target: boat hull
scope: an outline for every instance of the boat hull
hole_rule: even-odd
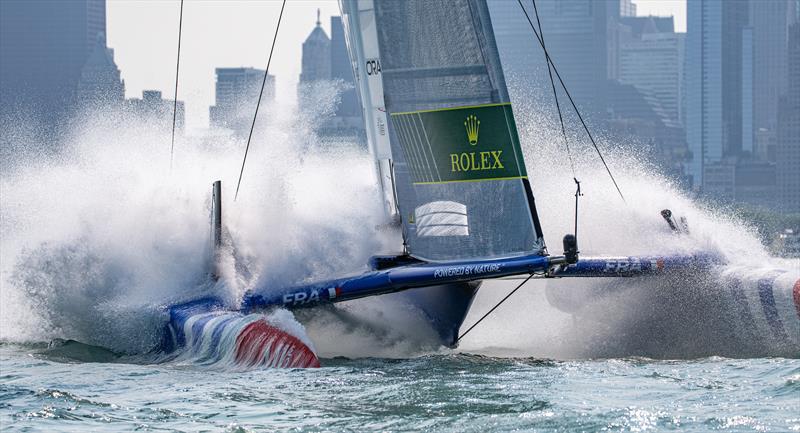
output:
[[[797,356],[800,352],[800,273],[789,271],[739,272],[717,268],[700,272],[630,278],[554,279],[547,282],[546,297],[550,305],[573,316],[578,335],[593,335],[592,341],[621,340],[609,346],[625,348],[621,352],[660,357],[692,357],[714,355],[733,356]]]
[[[174,306],[168,310],[169,320],[164,328],[160,352],[169,359],[182,359],[198,364],[208,365],[223,364],[242,369],[265,368],[299,368],[320,367],[320,363],[313,349],[300,339],[273,323],[268,316],[256,313],[248,314],[225,310],[223,304],[215,298],[204,298],[195,301]]]
[[[398,298],[419,309],[426,317],[440,338],[440,345],[448,347],[455,347],[458,336],[459,330],[467,315],[481,282],[470,282],[468,283],[457,283],[420,288],[398,293]]]

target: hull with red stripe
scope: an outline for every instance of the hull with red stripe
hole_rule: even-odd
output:
[[[220,302],[212,298],[205,298],[195,301],[175,306],[169,309],[170,321],[165,327],[160,351],[169,355],[171,359],[199,364],[242,369],[273,368],[311,368],[320,367],[319,360],[310,344],[303,341],[275,324],[269,316],[262,314],[245,314],[223,310]]]

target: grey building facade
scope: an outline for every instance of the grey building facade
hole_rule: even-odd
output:
[[[302,45],[302,60],[300,80],[298,90],[300,109],[305,111],[310,108],[307,104],[315,104],[317,90],[313,84],[323,82],[337,82],[343,85],[338,104],[333,109],[332,115],[316,127],[318,133],[325,137],[355,137],[357,141],[364,141],[365,137],[362,109],[356,92],[351,63],[347,48],[341,17],[335,16],[331,17],[331,37],[329,38],[322,28],[318,10],[316,26]]]
[[[210,127],[229,129],[238,135],[248,134],[252,121],[253,111],[258,100],[259,94],[264,77],[265,71],[252,68],[238,67],[240,68],[216,68],[215,97],[215,105],[210,107],[209,111]],[[274,75],[269,75],[264,86],[264,93],[262,97],[262,104],[273,101],[275,97],[275,79]]]
[[[347,48],[342,21],[341,17],[333,16],[331,19],[331,48],[330,52],[331,72],[331,77],[336,80],[342,80],[349,88],[342,93],[341,98],[341,103],[336,111],[336,116],[347,117],[357,117],[360,119],[362,115],[361,108],[355,88],[355,82],[351,63]]]
[[[133,98],[126,100],[126,107],[129,114],[155,128],[166,130],[171,128],[173,117],[173,110],[175,110],[175,125],[177,131],[183,132],[185,124],[185,111],[184,102],[178,101],[176,105],[173,100],[163,99],[161,91],[153,90],[144,90],[142,93],[142,98]]]
[[[784,212],[800,213],[800,23],[796,23],[790,27],[787,49],[787,92],[780,101],[777,146],[776,152],[777,156],[777,183],[778,195]]]
[[[687,0],[687,21],[685,77],[686,81],[686,120],[687,140],[692,156],[688,167],[694,189],[702,191],[704,184],[704,171],[707,164],[721,162],[723,157],[736,156],[742,152],[742,39],[743,30],[748,22],[748,1]]]
[[[2,0],[0,4],[0,98],[3,102],[0,106],[0,118],[34,122],[47,132],[57,132],[74,112],[76,106],[77,90],[84,64],[94,50],[98,35],[106,32],[106,9],[105,0],[35,0]]]
[[[320,80],[331,80],[331,40],[322,28],[318,10],[316,26],[311,33],[302,44],[302,60],[300,82],[305,83]]]
[[[751,123],[750,136],[745,135],[742,139],[746,142],[752,142],[752,152],[758,159],[775,161],[774,146],[776,139],[778,116],[778,108],[780,97],[788,90],[787,60],[789,28],[796,20],[796,2],[789,0],[751,1],[749,5],[749,21],[748,28],[745,32],[744,40],[752,39],[752,61],[744,66],[749,69],[742,74],[752,73],[752,86],[745,86],[745,91],[751,93],[744,98],[752,98],[752,109],[751,116],[744,119],[745,124]]]
[[[579,0],[571,1],[549,0],[538,0],[537,5],[545,41],[549,53],[583,115],[592,123],[602,125],[607,116],[607,79],[616,77],[617,49],[615,40],[618,36],[617,24],[620,13],[621,0]],[[518,2],[495,0],[488,2],[493,27],[506,79],[511,89],[525,95],[546,112],[556,112],[544,55]],[[533,6],[528,2],[523,2],[532,22],[536,22]]]
[[[621,23],[628,28],[620,39],[619,73],[618,81],[623,84],[631,84],[639,91],[657,101],[664,111],[664,115],[671,126],[683,126],[683,117],[684,53],[685,34],[674,32],[673,18],[647,17],[624,17]]]
[[[124,82],[121,78],[121,73],[114,60],[114,50],[107,47],[104,34],[99,34],[93,50],[82,69],[76,92],[78,109],[92,109],[105,108],[116,109],[121,108],[125,98],[125,87]]]
[[[688,0],[686,61],[685,65],[686,89],[685,107],[687,138],[692,157],[689,165],[694,188],[710,196],[727,195],[723,192],[731,189],[736,200],[760,206],[785,207],[787,197],[779,199],[782,182],[791,178],[787,166],[800,172],[800,164],[793,162],[791,147],[784,144],[791,141],[791,117],[793,113],[789,96],[782,103],[781,96],[790,93],[789,82],[793,76],[788,60],[791,54],[790,26],[797,20],[797,2],[793,0]],[[735,166],[736,179],[724,188],[720,186],[725,177],[718,174]],[[757,177],[775,179],[755,187]],[[743,188],[760,192],[748,195]],[[782,117],[785,128],[781,130]]]

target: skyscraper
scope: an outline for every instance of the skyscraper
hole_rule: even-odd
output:
[[[349,89],[343,91],[341,98],[341,103],[336,111],[336,117],[361,117],[361,109],[356,92],[352,67],[347,49],[341,17],[333,16],[331,19],[331,47],[330,51],[331,73],[332,78],[338,80],[342,80]]]
[[[184,102],[180,101],[175,104],[173,100],[167,100],[162,98],[162,92],[155,90],[144,90],[142,93],[142,98],[133,98],[126,100],[126,105],[130,115],[131,114],[141,122],[145,123],[150,127],[159,128],[166,131],[172,127],[173,115],[173,110],[175,110],[175,126],[178,131],[183,131],[185,120],[185,113]]]
[[[77,88],[85,62],[94,49],[99,34],[105,33],[106,19],[105,0],[39,0],[35,1],[17,0],[2,0],[0,4],[0,98],[3,102],[0,106],[0,118],[7,119],[12,116],[21,120],[36,122],[48,132],[55,132],[59,124],[67,118],[75,107]]]
[[[784,211],[789,212],[800,213],[800,22],[790,26],[789,37],[787,47],[788,51],[787,62],[788,67],[787,82],[787,92],[780,102],[777,147],[777,181],[778,195]]]
[[[702,189],[705,164],[719,162],[726,156],[736,156],[742,152],[742,52],[743,30],[748,20],[748,1],[688,0],[687,5],[686,67],[686,118],[687,140],[692,156],[689,167],[694,189]]]
[[[364,133],[364,126],[362,110],[357,96],[351,63],[347,48],[341,17],[333,16],[331,20],[331,47],[330,52],[331,78],[343,82],[345,87],[341,94],[341,100],[330,123],[330,129],[338,129],[333,133],[357,134],[360,138]]]
[[[618,79],[620,83],[633,85],[639,91],[657,101],[672,126],[682,125],[682,107],[681,100],[684,82],[683,72],[684,56],[684,34],[674,32],[673,17],[625,17],[620,21],[631,29],[620,42],[619,74]]]
[[[318,9],[316,26],[302,45],[302,68],[299,82],[303,83],[321,80],[331,80],[331,40],[321,27],[320,12]]]
[[[586,118],[596,121],[605,119],[607,104],[607,79],[616,72],[616,45],[610,40],[616,36],[621,0],[576,0],[572,1],[550,0],[537,0],[537,6],[547,48],[571,94]],[[505,75],[511,89],[523,91],[539,105],[549,107],[553,99],[544,55],[518,2],[514,1],[490,1],[489,6],[495,35]],[[525,8],[535,25],[536,21],[533,7],[526,1]]]
[[[231,129],[240,136],[248,133],[252,121],[253,111],[258,100],[265,71],[257,69],[240,67],[241,68],[216,68],[215,99],[215,105],[210,107],[210,127]],[[262,104],[275,99],[275,77],[270,74],[267,78],[262,97]]]
[[[83,66],[77,88],[77,101],[80,108],[118,108],[122,106],[125,96],[125,88],[124,83],[121,79],[121,74],[114,60],[114,50],[107,47],[105,35],[101,33],[97,37],[94,49]]]
[[[774,160],[774,152],[770,152],[767,146],[776,140],[778,100],[787,90],[787,54],[788,28],[796,21],[795,0],[786,0],[754,1],[750,0],[749,23],[743,41],[752,41],[752,63],[742,65],[751,70],[745,70],[743,74],[752,73],[752,86],[745,86],[744,91],[751,93],[742,97],[752,98],[752,113],[743,120],[744,124],[751,124],[751,136],[743,135],[743,141],[753,141],[753,153],[761,159]]]
[[[620,0],[620,16],[625,17],[634,17],[637,15],[637,11],[636,4],[629,0]]]

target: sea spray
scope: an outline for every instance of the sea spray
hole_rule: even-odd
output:
[[[643,279],[561,279],[531,282],[462,343],[462,350],[498,355],[568,358],[631,356],[664,357],[798,355],[796,319],[785,313],[794,323],[786,323],[791,345],[774,339],[768,327],[749,335],[740,328],[742,304],[730,301],[733,284],[743,284],[751,295],[753,314],[761,314],[758,283],[768,275],[783,275],[771,290],[783,295],[800,276],[800,260],[772,258],[758,237],[754,226],[734,215],[695,200],[644,159],[638,141],[614,142],[604,137],[603,130],[592,131],[626,199],[622,200],[579,124],[568,124],[568,138],[582,192],[578,225],[578,239],[581,256],[620,256],[708,252],[721,255],[728,264],[714,269],[697,269],[677,275]],[[525,87],[514,82],[512,101],[540,217],[551,254],[560,254],[560,237],[573,231],[575,183],[557,117],[534,105]],[[508,282],[485,282],[465,323],[470,325],[513,287]],[[659,213],[665,208],[688,221],[688,233],[674,234]],[[581,312],[558,308],[558,302],[580,305]],[[782,296],[783,308],[792,308],[792,296]],[[544,294],[558,293],[559,300]]]
[[[298,115],[295,107],[277,104],[267,107],[256,129],[238,201],[233,201],[233,188],[238,177],[244,145],[240,138],[215,132],[205,136],[189,135],[176,141],[174,165],[169,169],[169,130],[114,111],[85,117],[57,143],[31,141],[24,135],[14,146],[28,151],[16,153],[0,179],[2,190],[2,249],[1,340],[21,342],[72,339],[124,353],[141,353],[157,346],[164,320],[162,307],[204,295],[218,296],[233,308],[247,289],[274,290],[310,279],[363,269],[369,254],[381,248],[381,236],[373,232],[379,220],[370,160],[363,149],[350,142],[348,148],[328,149],[316,138],[314,120]],[[211,181],[223,180],[224,220],[244,272],[227,256],[221,282],[210,282],[209,203]],[[60,151],[45,155],[34,149],[61,145]],[[304,339],[301,327],[290,331]]]
[[[57,154],[34,151],[45,144],[20,138],[20,149],[0,180],[3,200],[0,212],[2,284],[0,338],[6,341],[48,341],[55,338],[72,339],[126,353],[141,353],[158,344],[165,305],[212,293],[234,307],[246,289],[278,290],[291,284],[363,271],[369,254],[400,252],[400,238],[374,229],[382,222],[370,157],[356,147],[333,148],[318,140],[313,131],[322,121],[283,106],[272,106],[257,125],[238,200],[232,201],[244,144],[241,139],[220,133],[182,138],[176,143],[174,167],[169,171],[169,131],[110,114],[90,118],[62,141],[65,147]],[[641,159],[632,143],[599,142],[627,200],[621,201],[593,151],[577,131],[569,131],[573,154],[584,194],[579,217],[579,242],[582,255],[662,254],[707,251],[719,253],[731,262],[730,269],[754,270],[752,263],[768,262],[783,270],[797,270],[797,260],[779,261],[769,256],[750,225],[698,203]],[[553,283],[567,288],[582,286],[602,292],[606,285],[632,286],[596,304],[598,316],[612,317],[614,322],[582,321],[551,306],[544,294],[544,282],[533,281],[462,342],[462,350],[528,356],[573,357],[646,354],[650,356],[714,353],[715,346],[668,351],[641,344],[654,323],[662,324],[656,329],[672,343],[690,341],[731,342],[710,329],[702,339],[686,330],[704,332],[704,327],[687,327],[686,317],[647,316],[647,295],[669,287],[667,282],[564,280]],[[301,313],[300,317],[322,355],[402,357],[440,350],[424,316],[389,295]],[[534,106],[517,97],[514,108],[539,213],[551,253],[559,253],[559,238],[573,229],[574,185],[559,128]],[[212,180],[223,179],[224,220],[240,266],[228,255],[220,283],[209,282],[208,203]],[[681,282],[693,296],[668,299],[676,310],[698,299],[710,300],[725,287],[724,268],[716,274],[688,275]],[[514,282],[485,282],[466,322],[467,326],[510,289]],[[668,229],[658,212],[665,207],[688,219],[690,234],[677,236]],[[723,348],[730,354],[760,353],[752,349],[726,343]]]

